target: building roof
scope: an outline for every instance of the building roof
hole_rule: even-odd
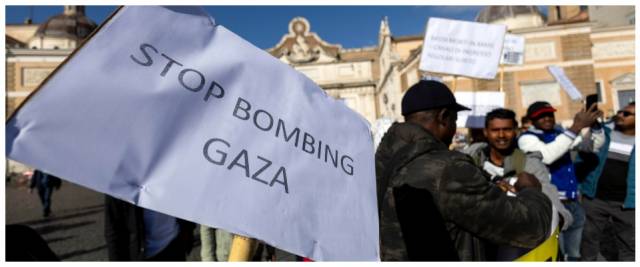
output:
[[[346,62],[353,61],[371,60],[375,60],[377,53],[377,47],[362,47],[364,48],[350,49],[341,49],[339,52],[340,57],[340,61]]]
[[[62,14],[56,15],[50,18],[44,23],[39,26],[36,32],[35,36],[42,37],[56,37],[78,39],[83,39],[90,35],[93,30],[97,27],[96,23],[80,12],[75,14]]]
[[[542,13],[538,9],[536,6],[487,6],[480,11],[476,17],[475,22],[490,23],[495,21],[504,19],[511,18],[521,15],[532,15],[537,16],[544,17]]]
[[[587,10],[581,10],[579,13],[571,17],[557,20],[553,21],[551,21],[547,24],[550,26],[554,25],[567,24],[575,23],[588,22],[589,20],[589,14]]]
[[[5,41],[6,39],[5,46],[8,48],[21,48],[26,46],[26,44],[10,36],[5,34]]]
[[[37,30],[40,24],[6,24],[5,27],[5,34],[23,43],[27,44],[33,36]]]
[[[391,39],[396,42],[411,41],[421,41],[424,39],[424,35],[407,35],[403,36],[392,36]]]

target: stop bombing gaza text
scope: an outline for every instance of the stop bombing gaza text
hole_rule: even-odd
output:
[[[292,145],[322,161],[324,154],[324,162],[334,166],[336,169],[340,169],[346,174],[353,176],[354,170],[352,157],[345,154],[341,154],[337,149],[333,150],[329,145],[314,137],[309,132],[303,132],[297,127],[289,132],[286,129],[285,122],[281,119],[274,120],[274,117],[267,111],[263,109],[256,109],[252,117],[251,106],[251,102],[239,96],[232,114],[235,118],[246,121],[251,121],[256,128],[262,131],[268,132],[273,130],[276,140],[281,136],[283,141]],[[142,56],[130,54],[130,59],[139,65],[146,67],[150,67],[154,65],[154,59],[166,60],[163,70],[158,74],[162,77],[166,77],[175,65],[182,67],[177,76],[177,79],[184,89],[194,93],[200,92],[207,84],[207,80],[201,72],[193,68],[188,68],[178,61],[167,55],[159,52],[157,48],[150,44],[142,43],[139,47]],[[225,94],[225,90],[218,82],[211,80],[207,87],[206,91],[203,98],[203,102],[207,102],[213,97],[219,99],[223,98]],[[211,138],[205,144],[205,146],[213,140],[218,138]],[[287,174],[283,167],[283,176]],[[299,141],[302,134],[302,142]],[[194,77],[188,80],[187,77]],[[275,178],[281,171],[278,171]],[[286,183],[286,177],[283,182]],[[196,83],[193,82],[195,78]],[[228,167],[231,169],[232,165]]]

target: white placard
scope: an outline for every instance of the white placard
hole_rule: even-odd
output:
[[[517,35],[509,34],[505,34],[503,47],[501,60],[499,64],[512,65],[522,65],[524,61],[525,43],[525,38]]]
[[[67,180],[153,210],[242,235],[256,238],[281,249],[319,261],[352,260],[379,261],[378,220],[373,145],[368,123],[364,118],[332,98],[305,76],[214,22],[201,8],[134,6],[123,8],[66,63],[47,82],[6,124],[7,157],[61,177]]]
[[[421,58],[420,69],[424,71],[465,76],[484,79],[494,79],[498,68],[506,26],[437,18],[430,18],[425,36]]]
[[[551,65],[546,67],[549,72],[565,91],[569,96],[573,100],[579,100],[583,97],[581,93],[575,86],[571,81],[565,74],[563,69],[560,66]]]
[[[504,108],[505,94],[502,92],[495,92],[491,91],[489,92],[455,92],[456,102],[471,109],[470,111],[464,111],[458,112],[457,127],[476,128],[484,128],[484,119],[487,113],[497,108]]]

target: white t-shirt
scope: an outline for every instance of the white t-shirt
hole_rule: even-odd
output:
[[[493,164],[489,161],[485,161],[483,165],[483,169],[488,173],[491,175],[491,181],[493,181],[498,177],[503,177],[504,175],[504,168]],[[517,180],[517,178],[515,177],[507,177],[509,178],[505,178],[509,183],[509,184],[513,186]],[[507,192],[507,195],[513,197],[517,195],[511,192]]]
[[[483,165],[484,170],[491,175],[491,179],[493,182],[495,178],[504,176],[504,168],[493,164],[489,161],[485,161]],[[554,232],[559,223],[559,215],[557,209],[552,204],[552,213],[551,230],[549,236],[550,237]],[[510,185],[514,185],[517,181],[517,177],[510,177],[504,179],[508,179]],[[508,196],[514,197],[517,195],[511,192],[507,192]]]

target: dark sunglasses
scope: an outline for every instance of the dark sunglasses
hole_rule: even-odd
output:
[[[634,115],[635,117],[635,113],[634,113],[627,111],[621,110],[617,112],[617,114],[621,114],[624,116],[622,117],[627,117],[631,115]]]

